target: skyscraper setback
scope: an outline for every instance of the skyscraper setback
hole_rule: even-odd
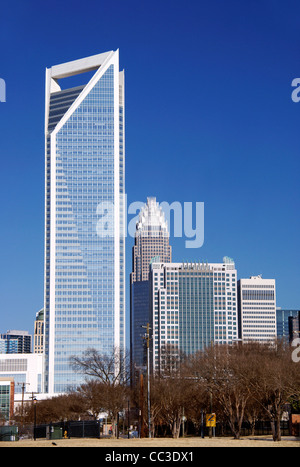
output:
[[[82,377],[73,372],[69,361],[71,356],[80,354],[91,347],[102,353],[109,353],[118,347],[122,352],[125,347],[125,230],[124,185],[124,72],[119,72],[119,54],[117,50],[105,53],[54,66],[46,70],[45,151],[46,162],[45,217],[45,379],[44,391],[51,393],[62,392],[82,382]],[[61,89],[64,79],[77,75],[83,80],[87,72],[94,72],[87,83],[78,82],[79,86]]]

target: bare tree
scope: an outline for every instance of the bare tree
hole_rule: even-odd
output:
[[[251,396],[248,401],[247,405],[245,409],[245,420],[249,423],[251,431],[251,435],[255,436],[255,430],[257,421],[262,420],[263,420],[263,410],[260,403],[258,402],[256,398],[252,396],[252,393]]]
[[[246,406],[251,394],[250,389],[243,382],[240,376],[240,368],[245,366],[247,362],[247,357],[234,346],[224,346],[209,347],[205,352],[199,353],[194,357],[194,374],[200,383],[206,390],[212,402],[213,398],[221,405],[235,439],[239,439]]]
[[[97,419],[100,413],[104,411],[104,407],[105,403],[103,398],[102,385],[99,381],[91,380],[84,384],[83,384],[77,388],[77,391],[80,395],[84,405],[87,407],[87,412],[94,418],[92,419]]]
[[[267,344],[246,343],[229,346],[216,346],[207,350],[204,354],[198,355],[195,361],[198,374],[207,387],[222,406],[232,431],[237,440],[240,436],[242,423],[246,414],[249,420],[249,415],[252,410],[252,419],[258,416],[267,416],[271,423],[274,441],[280,441],[281,437],[280,424],[285,406],[291,400],[297,400],[300,396],[300,376],[299,365],[292,361],[290,348],[279,341]]]
[[[159,375],[165,376],[178,375],[184,365],[185,360],[186,356],[179,348],[177,344],[172,344],[168,343],[161,346],[160,351],[160,362]]]
[[[187,402],[184,407],[185,415],[193,424],[199,434],[200,432],[201,426],[204,419],[204,414],[210,412],[210,393],[202,382],[202,381],[197,378],[187,377],[186,382],[185,394],[185,398]]]
[[[79,393],[75,392],[70,393],[43,400],[37,402],[36,418],[38,424],[44,423],[57,422],[67,420],[71,420],[80,418],[84,419],[88,418],[87,406]],[[22,417],[21,407],[16,409],[16,420],[22,420],[26,423],[33,423],[34,419],[34,407],[32,401],[25,404]]]
[[[280,424],[285,406],[290,400],[297,400],[300,396],[300,377],[299,364],[293,362],[291,355],[291,349],[283,344],[284,343],[279,341],[269,345],[247,345],[251,352],[251,356],[248,363],[248,375],[244,371],[240,371],[245,383],[251,390],[252,396],[261,406],[271,423],[274,441],[281,441],[281,431]]]
[[[183,352],[179,351],[177,346],[168,345],[161,348],[161,356],[162,354],[160,373],[153,377],[151,387],[151,397],[152,417],[156,423],[164,424],[170,427],[173,438],[178,438],[180,433],[184,408],[190,404],[190,400],[188,400],[187,393],[190,383],[187,378],[186,367],[185,362],[186,358]],[[156,416],[154,419],[154,410]]]
[[[101,353],[94,349],[90,348],[83,352],[82,356],[73,356],[69,359],[74,370],[83,374],[88,377],[96,379],[105,384],[112,386],[119,384],[127,383],[129,380],[129,359],[127,354],[124,355],[117,347],[111,354],[105,353]]]
[[[97,405],[98,409],[102,406],[103,411],[107,412],[111,419],[112,425],[112,435],[116,436],[116,425],[118,417],[118,413],[126,406],[126,402],[128,398],[129,363],[128,356],[120,353],[119,349],[115,349],[112,354],[102,354],[94,349],[89,349],[83,353],[82,357],[75,356],[71,358],[71,363],[75,371],[82,373],[90,380],[88,389],[92,389],[98,391]],[[98,382],[93,388],[91,381]],[[92,399],[95,400],[95,394]]]
[[[169,377],[157,377],[152,380],[151,401],[152,410],[155,410],[156,417],[154,422],[164,424],[170,427],[173,439],[179,437],[183,413],[184,407],[187,403],[185,396],[186,382],[185,380],[175,376]]]

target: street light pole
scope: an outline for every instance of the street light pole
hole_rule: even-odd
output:
[[[204,412],[201,408],[201,438],[204,438],[205,437],[204,428]]]
[[[36,409],[37,403],[37,399],[35,398],[33,398],[34,412],[34,441],[36,441],[36,430],[37,418]]]
[[[128,440],[130,437],[130,402],[128,398],[128,421],[127,419],[128,423]]]
[[[149,438],[151,438],[151,416],[150,397],[150,357],[149,338],[149,331],[147,331],[148,335],[147,344],[147,366],[148,378],[147,385],[148,391],[147,389],[148,397],[148,418],[149,434]]]
[[[26,383],[25,382],[21,383],[17,383],[17,384],[22,386],[22,393],[21,410],[21,424],[23,428],[24,422],[24,401],[25,387],[26,385],[30,385],[30,383]]]
[[[146,339],[147,345],[147,395],[148,415],[148,437],[151,438],[151,417],[150,396],[150,327],[149,323],[147,323],[147,327],[143,326],[141,327],[146,328],[146,333],[144,337]]]

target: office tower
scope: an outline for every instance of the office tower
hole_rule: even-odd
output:
[[[21,354],[22,353],[31,353],[31,344],[32,336],[26,331],[13,330],[9,330],[4,334],[0,334],[0,353],[10,354],[17,353]]]
[[[70,356],[79,356],[90,347],[101,353],[112,353],[116,348],[125,351],[125,229],[124,159],[124,72],[119,72],[119,51],[105,53],[53,66],[46,71],[45,146],[46,173],[45,232],[45,339],[44,343],[45,361],[45,391],[49,393],[63,392],[83,382],[83,376],[75,373],[70,366]]]
[[[290,344],[294,339],[299,339],[300,337],[300,313],[299,315],[295,317],[293,316],[289,316],[288,320],[289,336],[289,340]]]
[[[287,341],[289,340],[289,318],[299,318],[300,314],[299,310],[291,310],[283,309],[279,307],[278,306],[276,310],[277,330],[277,336],[279,339],[283,339]]]
[[[39,354],[43,353],[44,349],[44,309],[42,309],[38,312],[37,312],[35,321],[34,326],[34,347],[33,352]]]
[[[167,222],[162,209],[156,201],[156,197],[148,197],[147,202],[140,211],[135,234],[135,244],[133,248],[133,270],[131,276],[131,282],[148,280],[149,276],[149,263],[155,258],[159,257],[159,261],[164,262],[171,262],[171,247],[169,244],[169,234]]]
[[[238,339],[238,313],[237,290],[237,272],[234,260],[226,256],[223,259],[223,263],[212,263],[214,274],[214,308],[215,330],[215,337],[214,342],[220,344],[229,344]]]
[[[153,369],[157,372],[162,369],[166,354],[175,358],[183,354],[188,355],[205,349],[213,343],[229,344],[238,339],[237,304],[237,274],[233,260],[225,257],[222,263],[172,263],[168,264],[156,263],[151,264],[150,282],[151,294],[151,309],[152,313],[151,326],[153,330],[152,342],[153,352]]]
[[[238,284],[239,316],[240,336],[243,341],[256,341],[262,343],[267,343],[273,341],[277,337],[276,314],[276,288],[274,279],[264,279],[260,276],[252,276],[248,279],[239,279]]]
[[[135,234],[135,245],[133,246],[132,267],[132,272],[130,278],[130,316],[131,358],[131,377],[133,377],[134,368],[138,371],[145,368],[146,363],[145,346],[145,342],[141,337],[146,333],[141,326],[146,326],[149,321],[150,292],[149,287],[149,264],[155,260],[166,262],[171,262],[171,247],[169,244],[169,234],[167,222],[164,213],[154,197],[148,197],[147,202],[140,211]]]

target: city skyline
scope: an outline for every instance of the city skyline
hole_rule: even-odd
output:
[[[276,278],[278,306],[297,310],[299,274],[297,267],[299,255],[297,236],[299,228],[299,189],[297,185],[299,170],[297,127],[300,107],[291,100],[291,82],[299,73],[296,18],[299,7],[294,1],[284,12],[268,2],[262,2],[260,15],[248,4],[238,14],[233,1],[225,9],[219,1],[217,10],[207,4],[190,6],[181,14],[180,4],[176,3],[172,12],[160,4],[161,18],[134,2],[116,12],[117,27],[110,31],[104,22],[110,13],[105,9],[101,21],[103,31],[97,36],[75,15],[75,26],[59,24],[58,34],[51,44],[46,40],[47,34],[31,17],[35,1],[25,7],[20,4],[20,13],[13,16],[8,7],[4,7],[3,15],[12,27],[10,31],[4,24],[3,35],[12,40],[10,46],[4,50],[1,77],[6,80],[7,102],[0,102],[0,115],[2,134],[0,145],[2,160],[1,194],[3,199],[1,241],[5,247],[1,277],[1,297],[2,329],[25,329],[32,333],[35,314],[43,305],[43,217],[44,213],[43,178],[43,70],[52,63],[62,63],[105,50],[121,47],[123,67],[128,68],[129,78],[126,93],[130,103],[127,113],[127,192],[129,201],[144,200],[150,195],[169,202],[205,202],[205,241],[202,248],[186,250],[182,239],[171,236],[174,261],[203,260],[213,262],[225,255],[235,258],[239,278],[262,274],[264,278]],[[195,73],[188,74],[177,66],[176,58],[179,53],[195,65]],[[128,292],[132,240],[127,239],[126,256],[126,288]],[[136,16],[144,26],[144,43],[137,42],[142,27],[130,19],[130,8],[134,8]],[[83,42],[71,29],[80,24],[87,33]],[[174,26],[180,23],[184,31],[179,40]],[[40,5],[34,20],[46,14],[44,6]],[[152,27],[161,25],[169,13],[170,17],[165,29]],[[73,41],[62,41],[62,31],[71,35]],[[123,23],[132,25],[132,31],[126,36]],[[244,33],[240,29],[239,14],[243,19]],[[20,42],[21,36],[23,46],[30,54],[24,54]],[[25,71],[21,77],[18,66]],[[139,169],[144,175],[137,178]],[[23,23],[29,25],[25,33]],[[157,35],[154,41],[153,32],[155,28]]]

